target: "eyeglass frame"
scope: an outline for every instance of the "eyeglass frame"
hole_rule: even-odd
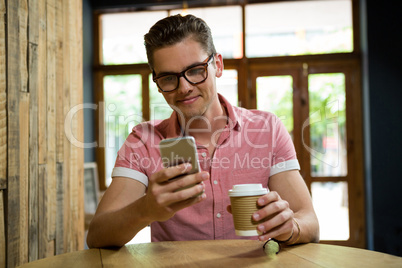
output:
[[[214,57],[215,53],[212,53],[203,63],[195,64],[190,66],[181,72],[179,73],[165,73],[161,75],[157,76],[156,75],[154,69],[152,73],[153,77],[152,79],[156,84],[159,89],[164,92],[170,92],[174,91],[178,89],[180,84],[180,77],[184,77],[186,81],[190,83],[192,85],[197,85],[202,83],[206,81],[208,77],[208,67]],[[192,82],[186,77],[185,73],[189,70],[196,67],[201,67],[199,66],[204,66],[206,73],[206,78],[199,82]],[[157,82],[157,79],[161,78],[169,75],[175,75],[177,78],[177,87],[172,90],[167,91],[162,89]]]

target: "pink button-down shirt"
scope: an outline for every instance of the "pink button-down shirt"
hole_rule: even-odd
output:
[[[214,154],[210,155],[206,147],[197,144],[198,155],[201,169],[210,173],[210,180],[205,182],[206,200],[178,212],[170,219],[164,222],[152,222],[151,227],[152,241],[191,240],[214,239],[257,239],[257,237],[239,237],[235,235],[232,215],[225,209],[230,203],[228,191],[234,184],[255,183],[260,183],[267,187],[269,177],[277,173],[300,168],[292,141],[284,126],[276,116],[270,113],[256,110],[248,110],[233,106],[219,94],[219,100],[226,109],[228,116],[228,124],[220,133]],[[138,180],[148,187],[148,178],[154,173],[163,168],[158,146],[161,139],[177,137],[181,135],[181,129],[177,119],[178,114],[174,111],[170,118],[162,121],[146,122],[135,126],[118,153],[117,159],[111,177],[123,176]]]

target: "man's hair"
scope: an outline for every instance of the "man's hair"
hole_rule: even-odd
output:
[[[198,42],[208,55],[216,53],[210,28],[205,21],[193,15],[189,15],[183,16],[178,14],[173,16],[170,16],[160,20],[152,26],[147,34],[145,34],[144,38],[149,67],[153,70],[154,68],[154,60],[153,55],[155,50],[174,45],[189,37]]]

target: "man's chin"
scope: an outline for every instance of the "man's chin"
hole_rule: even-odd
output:
[[[180,109],[180,116],[182,116],[186,121],[193,120],[198,118],[202,118],[204,114],[203,111],[192,109]]]

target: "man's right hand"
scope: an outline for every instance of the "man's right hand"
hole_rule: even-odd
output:
[[[206,198],[204,191],[205,186],[203,182],[209,179],[209,173],[204,171],[196,174],[185,174],[191,170],[191,164],[187,163],[163,169],[153,174],[149,179],[149,183],[146,195],[142,198],[147,208],[146,210],[150,221],[165,221],[172,217],[176,212],[184,208],[200,202]]]
[[[177,166],[163,169],[158,172],[153,174],[149,179],[148,188],[140,182],[130,178],[120,177],[115,177],[102,198],[95,215],[90,225],[87,239],[89,247],[121,246],[131,240],[140,230],[154,221],[164,221],[170,218],[179,210],[205,200],[207,196],[203,193],[204,189],[204,181],[209,179],[209,172],[204,172],[188,175],[185,174],[191,169],[191,165],[187,164]]]

